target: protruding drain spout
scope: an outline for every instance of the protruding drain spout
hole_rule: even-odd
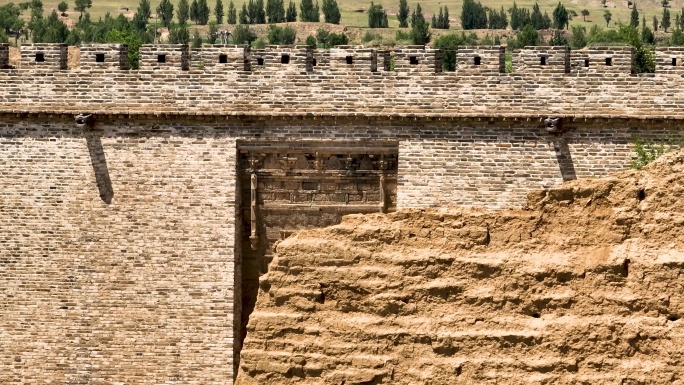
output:
[[[557,134],[564,132],[562,130],[562,119],[559,117],[553,118],[555,117],[548,117],[544,119],[545,127],[548,133]]]
[[[75,116],[75,122],[77,127],[82,128],[88,126],[86,127],[91,127],[94,125],[95,117],[93,114],[83,114],[83,113]]]

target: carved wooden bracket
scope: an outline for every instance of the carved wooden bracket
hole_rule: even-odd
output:
[[[384,174],[384,172],[380,177],[380,210],[382,213],[386,213],[388,204],[387,200],[386,185],[386,178]]]
[[[249,171],[253,173],[254,172],[259,169],[262,165],[263,160],[266,158],[267,154],[261,153],[252,153],[250,152],[248,157]]]
[[[297,162],[298,158],[295,156],[291,156],[287,153],[284,157],[279,160],[280,165],[282,170],[293,170]]]
[[[257,188],[258,184],[257,177],[256,173],[252,173],[251,178],[251,203],[250,207],[251,215],[251,226],[250,237],[249,237],[252,250],[257,250],[258,246],[258,239],[257,206]]]
[[[314,168],[319,171],[323,171],[325,168],[325,157],[320,154],[319,152],[315,152]]]

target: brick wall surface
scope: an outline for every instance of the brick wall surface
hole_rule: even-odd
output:
[[[80,46],[80,70],[126,70],[129,68],[128,61],[128,49],[126,45],[118,44],[105,45],[103,44],[85,44]]]
[[[456,55],[457,67],[455,72],[438,72],[439,51],[414,47],[395,48],[388,63],[384,52],[377,52],[377,67],[361,59],[372,55],[367,49],[342,48],[324,54],[301,46],[273,46],[243,54],[238,47],[231,49],[229,61],[234,65],[208,66],[218,59],[214,45],[189,55],[188,47],[180,45],[145,45],[141,47],[141,70],[92,71],[84,69],[60,71],[62,46],[31,45],[22,47],[22,68],[0,70],[0,112],[140,114],[265,115],[337,115],[372,115],[385,116],[404,115],[450,117],[454,116],[511,117],[569,116],[576,117],[684,118],[684,94],[671,91],[681,89],[682,79],[677,71],[663,69],[662,62],[672,62],[672,53],[661,48],[656,52],[660,73],[632,75],[633,49],[621,47],[608,47],[569,52],[570,73],[549,70],[567,62],[564,51],[553,47],[523,50],[526,58],[548,55],[551,66],[544,66],[543,70],[520,66],[511,73],[501,73],[504,67],[502,47],[460,47]],[[39,50],[46,52],[44,66],[31,62]],[[356,56],[359,66],[346,64],[346,56]],[[245,58],[251,60],[252,71],[244,71]],[[200,67],[198,60],[204,60],[204,70],[183,70]],[[160,56],[165,55],[165,63],[159,63]],[[512,63],[522,63],[515,56]]]
[[[96,132],[83,132],[70,125],[48,123],[40,125],[8,120],[0,124],[0,186],[0,306],[0,383],[107,384],[227,384],[232,379],[235,198],[235,140],[197,131],[188,136],[180,127],[167,126],[163,132],[128,130],[124,127],[104,127]]]
[[[67,69],[67,46],[64,44],[51,44],[42,43],[38,44],[21,44],[21,68],[27,70],[37,70],[58,71]]]

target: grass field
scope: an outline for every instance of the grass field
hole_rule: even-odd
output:
[[[602,6],[600,0],[571,0],[562,2],[567,9],[576,11],[578,15],[571,23],[584,25],[589,29],[594,23],[605,28],[606,24],[603,15],[605,10],[611,11],[612,17],[610,28],[614,27],[619,23],[629,23],[631,9],[627,7],[627,0],[608,0],[606,9]],[[367,27],[367,16],[363,11],[370,5],[370,0],[337,0],[342,14],[341,24],[345,26],[361,28]],[[103,16],[108,12],[115,16],[121,13],[132,15],[137,8],[138,0],[92,0],[93,5],[90,11],[93,21]],[[460,30],[460,15],[462,0],[451,2],[440,0],[424,0],[419,3],[428,19],[443,6],[448,6],[450,13],[451,29]],[[641,1],[637,0],[637,5],[641,16],[646,16],[647,25],[651,27],[654,14],[660,19],[662,14],[662,8],[659,0],[651,0]],[[382,4],[389,14],[390,27],[398,27],[398,21],[394,15],[398,8],[399,0],[376,0],[375,4]],[[506,10],[512,6],[512,1],[496,0],[481,0],[482,4],[492,8],[499,9],[503,6]],[[551,17],[558,0],[539,0],[542,12],[547,11]],[[672,1],[670,10],[673,25],[675,14],[681,12],[684,0]],[[61,0],[43,0],[45,8],[47,12],[56,7]],[[535,0],[518,0],[516,5],[531,8]],[[68,11],[69,17],[74,20],[78,20],[79,13],[74,11]],[[582,8],[591,12],[584,22],[581,13]],[[234,0],[238,11],[245,0]],[[151,0],[153,12],[160,0]],[[412,10],[417,2],[409,0],[409,5]],[[209,5],[213,9],[216,0],[208,0]],[[226,9],[230,0],[222,0]],[[67,0],[69,6],[73,8],[73,0]],[[129,11],[122,10],[127,6]],[[1,3],[8,0],[0,0]],[[171,1],[177,4],[177,0]],[[297,6],[300,1],[296,0]]]

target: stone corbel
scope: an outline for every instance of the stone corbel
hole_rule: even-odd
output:
[[[279,160],[280,165],[282,170],[293,170],[297,162],[298,158],[295,156],[291,156],[287,153],[284,157]]]
[[[355,160],[351,154],[350,154],[345,158],[343,158],[344,162],[344,166],[346,170],[346,174],[351,176],[356,169],[357,165],[355,164]]]
[[[555,134],[562,134],[564,131],[562,124],[562,118],[558,117],[548,117],[543,120],[543,121],[545,125],[545,128],[548,133]]]
[[[385,155],[380,155],[376,163],[378,169],[384,171],[386,171],[389,167],[389,163],[385,157]]]
[[[249,169],[250,173],[255,173],[261,166],[261,164],[266,157],[266,154],[264,154],[250,153],[248,157]]]
[[[91,128],[94,126],[95,122],[95,116],[92,114],[88,114],[82,113],[75,116],[74,117],[76,126],[80,128],[87,127]]]
[[[325,157],[320,154],[319,152],[315,152],[315,159],[313,163],[314,167],[317,171],[323,171],[325,168]]]

